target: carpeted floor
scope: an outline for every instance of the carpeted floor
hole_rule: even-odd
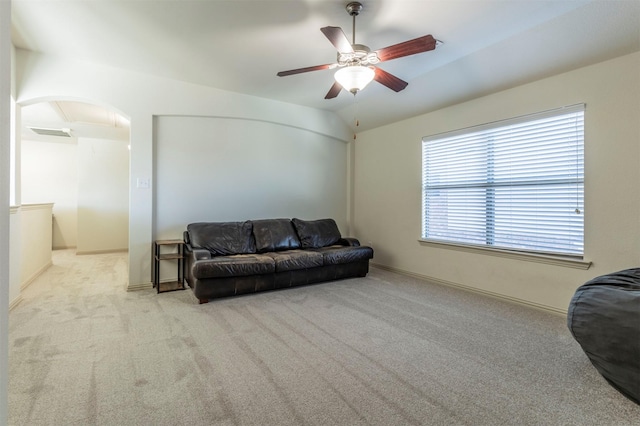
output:
[[[9,424],[15,425],[437,425],[640,425],[640,406],[624,398],[600,377],[569,333],[562,316],[414,279],[373,268],[368,277],[213,301],[200,306],[190,290],[155,295],[155,291],[126,292],[127,254],[76,256],[71,250],[54,253],[54,265],[24,291],[24,300],[10,314]]]

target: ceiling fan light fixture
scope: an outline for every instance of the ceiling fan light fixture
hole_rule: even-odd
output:
[[[374,78],[375,74],[373,69],[369,67],[358,65],[343,67],[337,71],[334,76],[335,79],[344,89],[349,91],[354,94],[366,87]]]
[[[346,9],[353,21],[353,36],[351,42],[340,27],[328,26],[319,29],[328,40],[337,50],[337,62],[332,64],[326,64],[277,72],[277,76],[281,77],[313,71],[339,68],[334,75],[335,81],[326,95],[324,99],[333,99],[344,89],[354,94],[363,89],[373,80],[396,92],[402,91],[407,87],[408,83],[378,67],[372,66],[378,63],[434,50],[440,42],[431,35],[427,35],[385,47],[372,52],[368,46],[355,43],[356,23],[356,16],[364,9],[360,2],[354,1],[347,4]]]

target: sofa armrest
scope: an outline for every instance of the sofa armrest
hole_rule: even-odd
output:
[[[211,254],[208,250],[204,249],[193,249],[191,252],[191,256],[193,256],[193,260],[197,261],[200,260],[207,260],[212,258]]]
[[[191,244],[185,241],[184,246],[184,250],[185,256],[189,258],[193,261],[202,260],[207,260],[212,258],[211,254],[208,250],[204,249],[199,249],[193,248]]]
[[[355,238],[346,237],[342,237],[337,243],[337,244],[345,246],[359,247],[360,245],[359,240]]]

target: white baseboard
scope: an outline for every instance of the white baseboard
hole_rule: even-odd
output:
[[[22,302],[23,298],[21,294],[19,294],[14,300],[10,302],[9,307],[9,312],[13,309],[21,302]]]
[[[53,245],[52,250],[66,250],[75,249],[78,247],[74,246],[54,246]]]
[[[20,285],[20,289],[21,291],[28,287],[33,281],[51,266],[52,266],[52,261],[50,260],[49,262],[44,265]]]
[[[128,248],[122,248],[120,249],[116,249],[98,250],[80,251],[76,251],[76,255],[87,255],[104,254],[117,253],[128,252]]]
[[[473,287],[432,277],[407,271],[397,268],[379,264],[372,263],[371,266],[388,271],[393,272],[446,286],[452,287],[485,295],[531,307],[544,310],[556,314],[567,315],[567,310],[560,309],[552,306],[537,303],[518,298]]]

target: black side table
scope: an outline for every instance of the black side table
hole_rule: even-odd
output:
[[[184,241],[176,239],[169,240],[156,240],[153,244],[154,261],[153,276],[153,287],[157,289],[157,293],[179,290],[185,289],[183,269],[184,255]],[[177,264],[178,273],[176,281],[160,282],[160,261],[165,260],[177,260]],[[172,250],[168,252],[162,248]]]

